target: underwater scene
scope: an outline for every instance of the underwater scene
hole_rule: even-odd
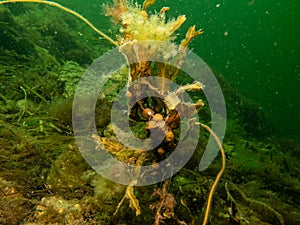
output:
[[[33,0],[0,0],[0,225],[90,225],[178,225],[300,225],[300,107],[299,100],[300,78],[300,0],[231,0],[202,0],[198,1],[186,0],[59,0],[55,1]]]

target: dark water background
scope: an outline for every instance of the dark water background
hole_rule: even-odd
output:
[[[194,40],[191,46],[196,54],[209,64],[211,68],[219,72],[240,92],[246,96],[257,100],[261,105],[268,118],[274,123],[275,129],[278,135],[300,138],[300,108],[299,99],[300,77],[300,0],[266,0],[262,1],[254,0],[235,0],[227,1],[205,0],[198,1],[194,0],[182,0],[176,1],[158,0],[156,4],[148,10],[158,10],[163,6],[169,6],[171,11],[167,14],[171,17],[183,14],[187,16],[187,20],[180,31],[183,36],[189,26],[194,24],[204,30],[204,34]],[[113,37],[113,30],[109,23],[109,19],[105,17],[102,8],[102,3],[108,3],[112,1],[94,0],[77,1],[61,0],[60,3],[77,11],[87,18],[100,29],[105,30],[111,29]]]

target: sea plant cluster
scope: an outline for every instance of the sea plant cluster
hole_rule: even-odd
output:
[[[186,117],[187,119],[204,105],[200,98],[195,104],[188,103],[184,104],[181,115],[176,108],[182,100],[181,96],[184,91],[202,91],[202,85],[199,81],[181,87],[175,91],[171,91],[168,83],[164,82],[164,79],[175,80],[178,74],[186,56],[187,47],[194,37],[203,34],[201,30],[196,31],[195,26],[190,27],[187,32],[184,41],[183,39],[178,47],[172,42],[176,37],[175,31],[177,31],[186,20],[186,16],[180,16],[176,19],[166,20],[166,14],[169,8],[164,6],[158,13],[150,14],[146,11],[149,6],[155,3],[156,1],[146,0],[142,6],[121,0],[116,0],[112,6],[106,6],[106,14],[112,17],[113,22],[119,25],[121,34],[117,36],[118,43],[120,50],[126,58],[130,68],[128,78],[129,84],[142,78],[157,77],[162,78],[161,82],[152,83],[145,81],[143,85],[128,85],[127,94],[130,110],[129,115],[132,127],[142,124],[142,128],[135,133],[146,133],[146,138],[148,131],[156,133],[159,136],[164,136],[164,140],[149,153],[134,149],[123,147],[117,140],[110,136],[106,137],[93,136],[100,146],[104,145],[106,150],[117,156],[121,160],[131,165],[140,166],[147,164],[152,164],[152,170],[146,172],[154,176],[158,173],[159,166],[158,162],[170,155],[177,146],[179,142],[179,135],[181,127],[181,121]],[[129,199],[131,208],[135,210],[137,215],[141,214],[139,202],[134,194],[134,186],[139,178],[146,174],[141,174],[133,178],[125,193],[124,197],[118,205],[117,211],[126,197]],[[175,217],[173,209],[160,207],[151,207],[157,210],[155,224],[158,224],[166,218]],[[225,161],[223,157],[223,166],[212,189],[210,196],[204,223],[206,225],[213,192],[225,166]],[[166,194],[166,188],[163,188],[161,192],[156,191],[161,197],[161,203],[157,205],[163,205],[166,199],[172,199],[170,194]],[[149,97],[141,99],[145,90],[149,90],[155,96],[163,96],[161,97]],[[171,61],[173,65],[159,61],[152,60],[153,55],[157,55],[164,60]],[[216,136],[214,135],[221,150],[221,144]],[[207,126],[203,125],[206,129],[213,133]],[[174,207],[175,203],[169,203],[170,206]]]

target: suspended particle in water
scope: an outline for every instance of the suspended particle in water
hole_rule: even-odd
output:
[[[224,34],[224,36],[228,36],[229,35],[228,31],[225,31]]]

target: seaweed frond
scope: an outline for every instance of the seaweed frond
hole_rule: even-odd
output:
[[[141,214],[141,212],[138,199],[136,197],[134,194],[134,187],[131,185],[127,187],[125,194],[121,201],[119,203],[117,207],[115,213],[114,211],[114,216],[116,215],[119,209],[126,198],[129,199],[130,204],[129,205],[130,208],[136,211],[136,216],[137,216]]]
[[[146,10],[149,6],[154,4],[156,1],[157,0],[145,0],[143,4],[143,10]]]
[[[174,198],[173,194],[167,192],[167,187],[169,183],[169,180],[166,180],[163,185],[162,188],[156,189],[155,190],[152,196],[156,195],[159,196],[160,199],[156,202],[150,205],[150,209],[152,210],[156,210],[155,219],[154,225],[159,225],[165,219],[169,219],[173,217],[174,217],[174,208],[176,204],[175,198]]]
[[[202,34],[204,32],[201,29],[196,31],[195,25],[193,26],[191,26],[188,31],[187,30],[186,36],[184,40],[182,40],[180,45],[183,47],[187,47],[190,42],[191,42],[193,38]]]

